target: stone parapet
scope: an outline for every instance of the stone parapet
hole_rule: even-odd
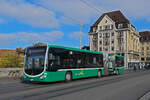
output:
[[[0,78],[3,77],[12,77],[8,75],[14,75],[11,73],[18,73],[22,75],[23,71],[23,68],[0,68]]]

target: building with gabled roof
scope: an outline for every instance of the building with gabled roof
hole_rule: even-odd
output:
[[[106,13],[103,13],[94,23],[90,28],[89,34],[90,38],[90,50],[99,51],[101,51],[105,53],[105,54],[110,53],[114,53],[119,54],[125,56],[125,66],[128,67],[128,65],[139,62],[139,45],[140,47],[139,40],[139,33],[136,29],[130,22],[123,14],[122,12],[118,10],[119,11],[114,11]]]
[[[109,16],[107,17],[111,18],[111,20],[115,22],[116,28],[119,28],[117,26],[119,25],[117,24],[124,23],[123,26],[125,28],[127,28],[127,24],[129,24],[130,23],[128,19],[126,19],[126,17],[118,10],[119,11],[115,11],[102,14],[96,22],[91,26],[90,31],[91,33],[93,30],[92,31],[93,27],[99,26],[98,25],[102,20],[104,17],[105,16]]]

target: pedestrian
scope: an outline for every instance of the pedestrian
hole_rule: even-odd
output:
[[[134,65],[134,70],[136,73],[137,68],[136,70],[136,65]]]
[[[140,67],[140,71],[142,68],[142,63],[140,63],[139,65]]]
[[[146,68],[145,67],[145,63],[143,63],[142,69]]]

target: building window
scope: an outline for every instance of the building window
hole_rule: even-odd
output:
[[[103,33],[103,37],[105,38],[109,38],[110,36],[110,34],[108,33]]]
[[[99,50],[102,51],[102,47],[100,47]]]
[[[105,30],[106,30],[110,29],[110,25],[106,25],[104,26]]]
[[[142,50],[144,50],[144,47],[142,47]]]
[[[110,36],[110,34],[108,33],[106,33],[106,38],[109,38]]]
[[[112,47],[112,51],[114,51],[114,47]]]
[[[105,51],[108,51],[108,48],[105,48]]]
[[[114,36],[114,32],[112,32],[112,36]]]
[[[147,56],[150,56],[150,52],[147,52]]]
[[[133,40],[133,35],[131,35],[131,40]]]
[[[141,55],[144,56],[144,52],[142,52]]]
[[[119,49],[122,53],[124,50],[124,48],[123,47],[119,47]]]
[[[101,32],[100,34],[99,32],[99,38],[103,37],[102,36]]]
[[[105,51],[108,51],[108,47],[103,47],[104,52]]]
[[[121,29],[119,28],[123,28],[123,24],[118,24],[118,28]]]
[[[150,57],[147,57],[146,60],[149,61],[150,61]]]
[[[99,29],[102,30],[102,26],[99,26]]]
[[[123,31],[119,31],[121,32],[118,32],[118,36],[121,37],[123,37]]]
[[[93,38],[96,39],[97,39],[97,34],[93,35]]]
[[[114,44],[114,40],[112,40],[111,43]]]
[[[102,41],[99,41],[100,46],[102,43]]]
[[[118,38],[118,42],[119,44],[123,43],[123,38]]]
[[[103,44],[106,46],[110,44],[110,41],[109,40],[105,40],[104,42],[103,40]]]
[[[149,50],[149,47],[147,47],[147,50]]]

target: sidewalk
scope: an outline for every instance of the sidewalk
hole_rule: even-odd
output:
[[[138,100],[150,100],[150,92],[147,93]]]
[[[127,73],[125,74],[129,73],[138,72],[147,70],[149,69],[139,69],[141,70],[137,69],[136,71],[132,69],[126,69],[124,73]]]

